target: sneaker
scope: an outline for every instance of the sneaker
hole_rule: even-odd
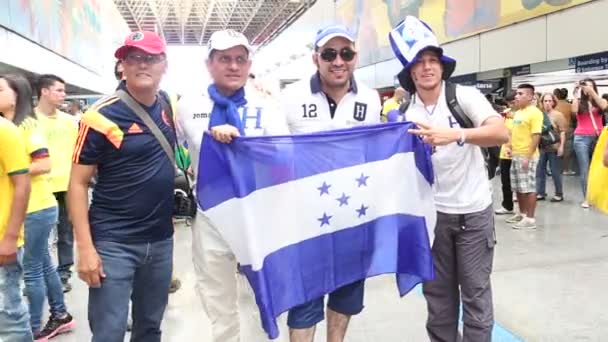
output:
[[[562,198],[564,197],[560,195],[556,195],[549,201],[554,202],[561,202],[565,199]]]
[[[543,195],[537,194],[536,197],[537,201],[544,201],[546,197],[547,196]]]
[[[495,210],[495,214],[498,215],[503,215],[512,214],[514,213],[513,210],[509,210],[504,208],[505,207],[501,207],[500,209]]]
[[[581,207],[585,209],[589,209],[590,206],[588,202],[587,201],[583,201],[585,202],[582,202]]]
[[[171,281],[169,292],[171,294],[177,292],[181,287],[181,282],[179,279],[175,278]]]
[[[68,280],[62,280],[62,289],[63,293],[66,293],[71,291],[72,289],[72,287]]]
[[[572,176],[576,175],[576,172],[568,170],[569,171],[565,171],[561,174],[568,176]]]
[[[505,220],[506,223],[517,223],[521,221],[524,217],[519,213],[516,214],[510,217]]]
[[[66,333],[72,331],[75,326],[75,322],[72,316],[67,312],[64,318],[59,318],[55,316],[51,316],[44,329],[35,335],[35,341],[46,341],[60,334]]]
[[[512,226],[513,229],[520,230],[532,229],[536,229],[536,225],[534,220],[527,218],[525,218],[516,223]]]

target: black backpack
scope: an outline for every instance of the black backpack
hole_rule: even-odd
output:
[[[471,119],[466,114],[458,102],[456,94],[456,84],[445,81],[445,96],[447,105],[451,113],[459,124],[461,128],[473,128],[475,127]],[[500,152],[500,146],[495,146],[491,147],[480,147],[482,151],[484,158],[488,174],[488,178],[491,179],[496,175],[496,169],[498,165]],[[404,115],[409,106],[410,102],[408,101],[400,106],[399,110]]]

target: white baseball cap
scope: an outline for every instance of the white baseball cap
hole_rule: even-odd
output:
[[[315,46],[320,47],[324,45],[332,39],[337,37],[341,37],[346,39],[354,43],[355,41],[354,35],[352,33],[346,26],[337,24],[333,24],[335,25],[330,25],[323,28],[318,31],[315,40]]]
[[[241,33],[237,31],[233,30],[221,30],[213,33],[210,38],[208,44],[208,55],[214,50],[226,50],[236,46],[242,46],[246,48],[251,55],[254,51],[253,47],[249,43],[248,39]]]

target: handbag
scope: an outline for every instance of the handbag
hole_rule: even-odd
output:
[[[555,144],[560,142],[560,136],[553,125],[552,121],[547,113],[543,113],[543,125],[541,133],[540,146],[541,148],[545,148],[550,147]]]
[[[174,203],[173,216],[179,218],[192,218],[196,216],[197,206],[188,175],[187,170],[180,169],[176,163],[175,151],[163,133],[150,116],[128,93],[123,90],[117,90],[115,94],[139,117],[150,130],[153,135],[171,161],[174,166],[175,174]],[[159,93],[158,95],[164,111],[171,122],[175,136],[176,134],[172,108],[163,94]]]

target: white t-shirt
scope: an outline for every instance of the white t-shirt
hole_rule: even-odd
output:
[[[297,82],[281,93],[281,108],[286,117],[291,133],[297,134],[323,131],[346,128],[356,126],[380,123],[381,104],[378,93],[362,84],[353,80],[349,92],[336,105],[335,114],[332,120],[330,109],[330,102],[321,88],[318,74],[314,74],[310,79]]]
[[[176,126],[178,141],[186,145],[190,155],[195,179],[198,174],[199,156],[203,133],[209,130],[209,122],[214,103],[207,93],[202,94],[204,95],[182,97],[178,103]],[[271,101],[261,98],[257,93],[246,88],[246,93],[247,105],[238,108],[240,116],[245,128],[245,135],[250,136],[273,135],[282,135],[289,134],[289,130],[285,121],[285,118],[279,110],[278,105]]]
[[[492,204],[492,191],[481,149],[477,145],[467,144],[460,146],[457,142],[444,146],[437,146],[432,156],[434,171],[434,186],[436,206],[439,212],[451,214],[464,214],[482,211]],[[405,115],[406,120],[419,122],[441,127],[461,127],[452,115],[446,102],[445,95],[445,82],[436,105],[425,108],[423,102],[415,95]],[[486,119],[494,116],[499,117],[485,97],[474,87],[457,86],[456,95],[458,102],[467,116],[471,119],[475,127],[481,126]]]

